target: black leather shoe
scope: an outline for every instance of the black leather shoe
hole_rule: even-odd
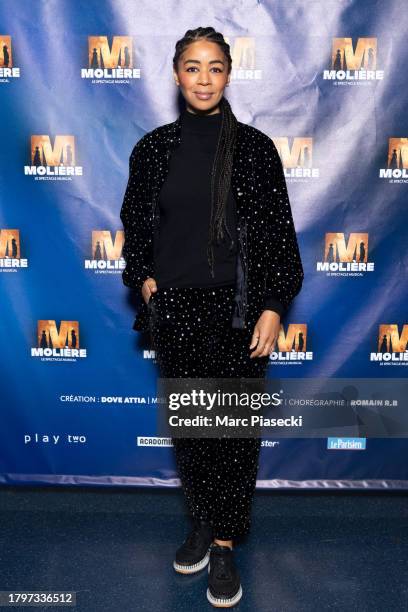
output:
[[[233,552],[228,546],[222,546],[214,544],[210,548],[209,575],[207,593],[207,600],[215,607],[231,607],[237,604],[240,600],[242,596],[242,589],[239,575],[234,563]]]
[[[209,561],[210,556],[209,551],[213,538],[212,526],[208,522],[195,519],[193,528],[183,543],[176,552],[175,559],[172,565],[176,571],[183,574],[192,574],[197,572],[206,567]]]

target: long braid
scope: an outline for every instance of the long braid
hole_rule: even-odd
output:
[[[226,217],[227,200],[231,182],[233,163],[233,157],[236,143],[238,122],[227,99],[223,96],[220,101],[220,110],[222,114],[221,126],[211,174],[211,210],[209,234],[207,248],[207,257],[212,278],[214,278],[214,257],[213,246],[224,239],[224,229],[231,241],[230,250],[234,247],[234,242],[227,224]],[[176,42],[176,50],[173,60],[173,65],[176,71],[179,57],[189,44],[200,39],[204,39],[219,44],[228,62],[228,74],[231,70],[232,62],[229,46],[224,39],[223,35],[211,27],[204,28],[200,27],[193,30],[188,30],[183,38]]]

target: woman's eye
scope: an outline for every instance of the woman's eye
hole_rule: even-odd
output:
[[[187,72],[189,72],[193,70],[197,70],[197,68],[195,67],[189,67],[188,69],[187,67]],[[215,71],[214,70],[218,72],[222,72],[220,68],[215,67],[211,69],[211,70]]]

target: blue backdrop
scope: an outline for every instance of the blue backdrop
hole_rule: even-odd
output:
[[[408,59],[406,1],[290,2],[181,2],[153,3],[142,0],[90,0],[80,5],[66,0],[18,1],[0,4],[0,80],[2,120],[0,242],[1,332],[2,339],[0,457],[1,482],[22,483],[178,485],[171,447],[156,436],[154,397],[157,371],[148,338],[133,332],[134,296],[121,282],[123,233],[119,215],[128,175],[128,158],[135,143],[148,131],[177,117],[179,110],[172,73],[174,45],[187,29],[210,25],[223,32],[233,51],[233,75],[227,95],[237,118],[271,135],[282,156],[305,272],[304,288],[284,320],[277,353],[271,356],[270,377],[317,377],[404,378],[408,361],[406,316],[408,133],[405,84]],[[280,439],[263,441],[258,487],[317,487],[406,488],[408,480],[407,439],[368,439],[358,452],[345,441],[330,449],[327,439]],[[303,331],[303,347],[293,341],[297,331]]]

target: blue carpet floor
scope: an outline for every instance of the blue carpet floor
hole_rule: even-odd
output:
[[[0,490],[0,590],[69,590],[78,592],[76,608],[61,608],[85,612],[129,612],[138,611],[161,612],[186,612],[215,610],[206,600],[207,569],[194,576],[179,576],[172,568],[173,554],[184,538],[190,527],[182,494],[179,489],[46,487],[39,488],[3,486]],[[408,514],[407,495],[402,493],[257,491],[253,506],[251,534],[236,545],[235,554],[244,592],[242,600],[233,610],[257,612],[350,611],[384,612],[408,610]],[[56,607],[19,608],[10,609],[56,610]]]

